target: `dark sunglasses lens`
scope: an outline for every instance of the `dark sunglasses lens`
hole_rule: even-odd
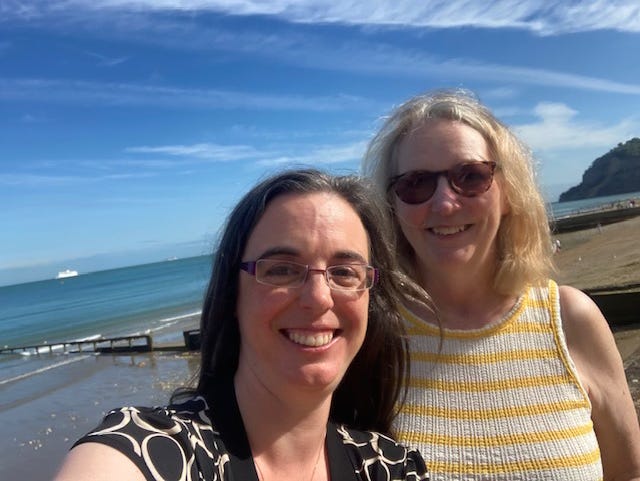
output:
[[[494,164],[479,162],[460,164],[450,171],[450,181],[453,188],[459,193],[465,196],[475,196],[485,192],[491,187],[493,176]]]
[[[427,201],[434,193],[437,183],[437,175],[429,172],[411,172],[399,178],[395,183],[394,190],[399,199],[406,204],[419,204]]]

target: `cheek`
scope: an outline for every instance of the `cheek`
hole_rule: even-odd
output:
[[[421,229],[427,217],[428,209],[423,204],[417,205],[409,205],[396,201],[395,206],[395,215],[404,232],[405,228],[416,228]]]
[[[343,306],[343,311],[341,317],[349,319],[350,328],[356,333],[356,337],[358,340],[358,349],[359,349],[365,336],[368,324],[369,294],[367,291],[361,298],[356,301],[348,303]]]
[[[241,333],[246,329],[250,329],[267,324],[273,319],[286,303],[287,298],[286,294],[275,292],[269,288],[255,283],[252,279],[247,281],[240,281],[236,311],[236,316],[238,320]]]

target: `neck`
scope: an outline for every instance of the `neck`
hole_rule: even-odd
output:
[[[254,457],[254,464],[258,475],[259,481],[267,481],[273,479],[277,480],[284,479],[292,479],[292,478],[311,481],[328,480],[328,468],[325,451],[325,440],[323,440],[318,447],[316,456],[309,477],[305,477],[305,472],[293,467],[292,474],[287,474],[291,469],[278,469],[277,464],[264,455],[262,458]],[[322,466],[319,470],[318,466]],[[264,472],[262,467],[264,465]]]
[[[261,481],[269,481],[279,479],[298,479],[302,481],[318,481],[327,479],[327,465],[323,455],[331,398],[319,400],[314,403],[307,402],[297,403],[285,394],[277,395],[268,390],[257,379],[247,383],[237,372],[234,382],[238,404],[257,471]]]
[[[499,294],[493,287],[492,276],[459,275],[431,273],[423,278],[422,285],[431,296],[436,307],[439,319],[443,327],[454,329],[477,329],[499,320],[512,308],[516,301],[516,297]]]

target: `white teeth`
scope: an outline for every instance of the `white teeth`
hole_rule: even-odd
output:
[[[438,235],[452,235],[463,231],[466,230],[466,226],[462,225],[463,226],[444,226],[431,228],[431,231]]]
[[[323,346],[329,343],[333,338],[333,333],[327,333],[311,335],[309,334],[304,334],[297,332],[288,332],[288,338],[295,343],[311,347],[318,347]]]

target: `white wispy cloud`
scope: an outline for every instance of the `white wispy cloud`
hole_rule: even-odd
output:
[[[264,153],[251,146],[243,145],[224,145],[208,143],[200,143],[191,145],[180,145],[158,146],[152,147],[148,146],[130,147],[125,149],[125,152],[147,154],[162,154],[172,156],[185,157],[215,161],[229,161],[254,158],[259,157],[263,157]]]
[[[250,27],[231,29],[226,24],[202,25],[180,16],[152,15],[160,11],[208,11],[239,15],[260,14],[307,18],[309,22],[338,22],[352,14],[354,18],[363,18],[362,24],[378,24],[388,16],[409,19],[402,25],[419,26],[416,22],[424,20],[426,26],[443,28],[456,27],[465,24],[467,16],[488,28],[520,28],[524,22],[511,18],[522,16],[542,31],[544,22],[534,19],[544,16],[559,22],[576,22],[582,17],[590,23],[587,29],[612,28],[619,24],[621,30],[640,31],[640,5],[633,2],[590,0],[570,6],[564,2],[546,3],[542,8],[537,1],[504,1],[500,2],[442,1],[416,5],[415,1],[400,1],[391,8],[384,2],[282,1],[278,2],[143,0],[65,0],[51,0],[40,5],[43,18],[67,12],[73,18],[74,30],[80,29],[110,38],[120,38],[137,43],[158,45],[170,49],[251,54],[277,62],[316,70],[348,72],[367,75],[429,79],[445,84],[464,81],[496,81],[502,84],[536,85],[636,95],[640,94],[640,84],[619,82],[608,79],[544,69],[483,62],[470,58],[442,58],[420,49],[371,41],[340,41],[293,29],[261,31]],[[139,103],[161,105],[182,105],[195,108],[231,108],[249,106],[261,109],[285,109],[318,111],[365,107],[364,99],[354,96],[315,97],[262,95],[214,90],[194,90],[166,87],[146,87],[129,84],[102,84],[43,81],[54,96],[82,100],[89,98],[112,104],[123,103]],[[24,80],[11,88],[0,80],[0,89],[21,90],[30,88]],[[127,57],[118,56],[104,61],[116,64]],[[92,16],[89,22],[82,19],[83,13]],[[600,20],[603,10],[608,13]],[[568,24],[565,31],[573,31]],[[56,28],[52,22],[47,28]]]
[[[224,162],[245,160],[262,167],[289,165],[321,165],[354,162],[358,163],[366,147],[366,140],[361,140],[356,142],[315,145],[311,143],[301,144],[282,144],[279,149],[271,148],[261,148],[245,145],[223,145],[207,143],[201,143],[190,145],[179,145],[130,147],[124,150],[129,153],[143,154],[166,155],[177,159],[156,159],[122,160],[114,162],[133,166],[152,168],[167,168],[205,162]]]
[[[304,49],[281,52],[280,58],[289,59],[310,68],[324,68],[330,70],[341,70],[378,75],[424,78],[430,78],[452,82],[471,80],[497,81],[501,84],[540,85],[636,95],[640,94],[640,84],[631,84],[600,78],[555,71],[551,70],[483,62],[467,58],[441,59],[418,50],[402,49],[387,45],[377,44],[347,43],[336,49],[328,49],[320,46],[312,48],[313,56],[304,55]]]
[[[42,174],[18,173],[0,173],[0,185],[16,187],[41,187],[45,186],[54,187],[58,187],[72,185],[85,185],[90,183],[146,178],[156,175],[150,172],[143,172],[141,173],[117,173],[97,176],[87,175]]]
[[[605,152],[619,143],[637,135],[640,130],[640,119],[636,118],[624,119],[615,124],[602,124],[597,122],[580,120],[577,111],[562,103],[554,103],[546,102],[537,104],[533,113],[539,119],[532,123],[514,126],[514,130],[525,140],[534,151],[556,151],[577,149],[600,148]]]
[[[37,114],[25,113],[19,118],[20,122],[28,124],[47,122],[47,118],[44,116]]]
[[[360,97],[339,95],[331,96],[274,95],[216,89],[196,89],[124,83],[106,83],[72,80],[44,79],[23,79],[0,78],[0,100],[11,101],[22,100],[33,100],[68,104],[87,103],[116,106],[137,106],[141,105],[167,108],[216,109],[236,109],[245,108],[259,110],[337,111],[349,109],[359,109],[368,105],[368,101]]]
[[[366,147],[366,140],[351,143],[315,146],[308,146],[303,150],[298,148],[299,154],[283,153],[266,158],[257,162],[258,165],[265,166],[300,165],[325,165],[341,163],[353,163],[357,165],[361,159]],[[296,149],[289,149],[294,152]]]
[[[98,65],[104,67],[113,67],[121,64],[127,61],[129,58],[128,56],[120,57],[112,57],[106,56],[96,52],[86,51],[88,52],[84,52],[89,56],[94,58],[98,60]]]
[[[0,6],[0,18],[15,17],[29,19],[61,12],[75,15],[83,11],[104,11],[108,12],[131,11],[175,11],[200,12],[207,11],[233,15],[257,15],[272,16],[293,23],[328,23],[370,26],[405,26],[417,28],[449,28],[466,27],[524,29],[544,35],[607,29],[635,32],[640,31],[640,4],[634,0],[585,0],[570,2],[563,0],[551,0],[543,2],[535,0],[435,0],[420,2],[413,0],[346,0],[338,2],[334,0],[207,0],[44,0],[28,2],[16,0],[5,0]]]
[[[81,182],[86,182],[85,178],[79,176],[63,175],[47,175],[21,174],[5,173],[0,175],[0,185],[11,186],[26,186],[59,185],[66,185]]]
[[[126,181],[161,176],[181,174],[188,175],[199,174],[208,164],[220,162],[245,162],[245,166],[252,166],[261,168],[288,165],[324,165],[346,163],[351,163],[355,170],[366,147],[365,139],[354,142],[329,144],[297,143],[279,144],[278,148],[236,144],[226,145],[210,143],[200,143],[185,145],[133,146],[123,149],[126,154],[133,154],[134,158],[124,158],[93,160],[88,159],[56,161],[42,161],[32,164],[31,172],[10,172],[0,173],[0,184],[9,187],[65,187],[71,185],[85,185],[93,183]],[[67,173],[61,173],[63,167]],[[37,174],[32,170],[38,170]]]

